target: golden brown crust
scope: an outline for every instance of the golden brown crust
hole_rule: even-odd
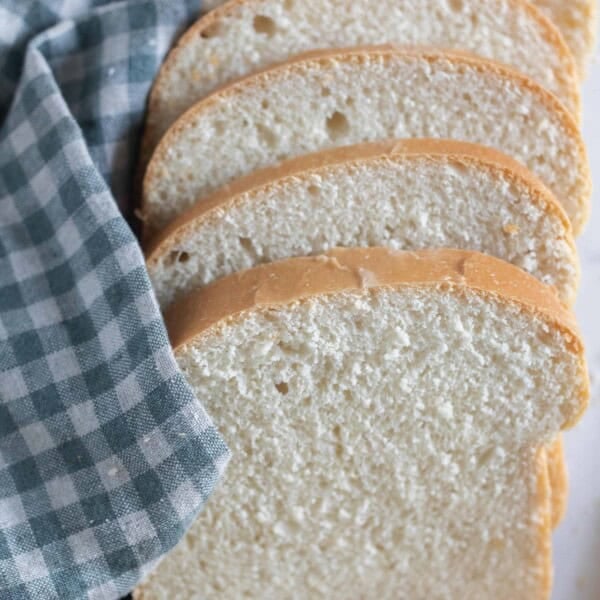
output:
[[[567,467],[564,454],[564,442],[561,434],[559,437],[546,448],[551,494],[552,523],[552,527],[555,528],[560,524],[564,517],[567,509],[569,485]]]
[[[527,77],[503,65],[459,52],[452,52],[421,48],[401,48],[388,45],[384,46],[316,51],[298,56],[282,64],[243,78],[222,88],[199,102],[183,114],[170,128],[157,147],[147,168],[143,184],[143,197],[147,196],[148,190],[152,188],[154,179],[159,176],[161,165],[171,147],[177,143],[178,136],[187,129],[194,126],[196,118],[213,105],[227,100],[249,88],[269,87],[279,78],[285,78],[291,73],[303,73],[312,68],[326,69],[338,62],[356,62],[361,66],[371,60],[426,60],[433,64],[438,61],[450,61],[457,65],[475,69],[484,74],[492,75],[511,80],[536,95],[540,103],[556,114],[567,136],[573,139],[576,143],[580,159],[578,163],[581,179],[583,183],[580,195],[577,199],[582,216],[573,226],[574,233],[578,234],[586,220],[589,209],[589,197],[591,193],[591,179],[585,146],[574,118],[556,97]]]
[[[252,194],[252,198],[262,189],[282,184],[288,179],[306,177],[309,173],[319,172],[323,173],[340,164],[355,164],[385,160],[404,160],[424,159],[473,165],[477,164],[484,168],[492,168],[502,173],[503,177],[529,189],[531,199],[549,213],[556,216],[565,228],[565,237],[576,252],[570,222],[563,208],[539,179],[518,162],[494,149],[475,144],[453,140],[415,138],[366,143],[351,146],[336,148],[294,158],[274,166],[254,172],[223,187],[207,198],[201,199],[157,234],[148,244],[146,252],[148,265],[156,263],[160,256],[167,252],[192,230],[215,211],[223,211],[241,201],[241,195]]]
[[[552,492],[549,477],[549,468],[546,449],[542,448],[538,452],[536,459],[537,467],[537,493],[534,500],[537,516],[536,522],[539,523],[537,554],[540,577],[540,600],[548,600],[551,596],[553,580],[552,549]]]
[[[449,289],[458,293],[466,291],[496,298],[505,303],[518,306],[562,334],[567,348],[579,357],[581,368],[580,411],[565,423],[565,428],[573,426],[587,406],[589,391],[583,345],[573,314],[563,306],[554,290],[513,265],[492,257],[471,251],[447,249],[412,252],[400,252],[384,248],[337,248],[323,256],[295,258],[267,264],[230,275],[188,295],[168,308],[165,316],[172,345],[176,351],[197,337],[208,333],[211,328],[241,316],[248,311],[263,310],[302,301],[317,296],[356,292],[364,289],[391,288]]]
[[[519,269],[501,260],[469,250],[442,249],[405,252],[378,247],[368,248],[337,248],[322,256],[293,258],[262,265],[248,270],[232,274],[188,295],[168,310],[166,317],[172,344],[177,348],[223,319],[260,307],[284,305],[318,295],[376,287],[433,287],[464,288],[487,293],[521,305],[536,313],[546,317],[570,336],[569,345],[577,352],[582,346],[574,316],[560,302],[554,291]],[[371,274],[370,281],[366,283],[362,272]]]
[[[581,110],[581,102],[577,84],[578,78],[577,66],[571,52],[562,35],[553,22],[538,9],[530,3],[523,0],[503,0],[512,5],[512,9],[516,14],[522,11],[537,24],[543,33],[543,38],[550,44],[556,47],[557,52],[563,63],[563,68],[554,75],[559,79],[575,115],[579,118]],[[148,107],[148,114],[152,114],[157,108],[159,104],[159,97],[169,88],[168,75],[177,62],[183,47],[192,43],[206,31],[213,27],[223,18],[233,14],[241,7],[255,5],[257,13],[263,0],[229,0],[203,16],[190,27],[178,41],[176,45],[170,52],[162,66],[152,87],[149,98]],[[148,124],[142,146],[147,152],[151,152],[152,140],[156,137]]]

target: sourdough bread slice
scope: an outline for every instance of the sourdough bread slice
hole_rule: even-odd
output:
[[[312,53],[231,85],[195,105],[177,121],[161,141],[146,171],[143,188],[143,217],[150,231],[157,231],[199,199],[243,175],[285,159],[323,149],[379,139],[425,137],[458,139],[492,146],[524,163],[547,185],[563,205],[577,234],[587,219],[591,189],[588,163],[583,142],[573,118],[554,97],[530,80],[502,66],[468,56],[434,50],[382,47]]]
[[[295,256],[322,254],[332,247],[385,246],[402,250],[447,247],[471,249],[494,255],[525,269],[547,284],[555,286],[563,302],[574,302],[578,281],[578,260],[568,218],[553,196],[532,174],[510,158],[485,147],[449,140],[416,139],[372,143],[334,149],[296,158],[235,181],[185,212],[155,238],[147,252],[147,267],[162,308],[187,292],[226,275],[263,263]]]
[[[574,57],[580,77],[584,78],[589,60],[595,50],[597,25],[597,0],[531,0],[532,4],[540,10],[554,22],[560,30]]]
[[[170,54],[161,69],[151,92],[147,121],[145,148],[152,150],[172,122],[196,102],[223,85],[235,79],[284,61],[299,53],[320,49],[388,43],[403,45],[421,45],[466,51],[510,65],[528,75],[559,97],[574,114],[579,114],[578,75],[574,60],[566,44],[553,24],[524,0],[463,0],[450,2],[435,0],[355,0],[350,4],[345,0],[319,0],[315,2],[268,0],[232,0],[199,20],[185,34]]]
[[[571,315],[545,285],[509,264],[471,252],[450,250],[404,253],[381,249],[345,249],[315,258],[295,258],[232,275],[188,296],[169,310],[166,320],[179,365],[230,444],[234,454],[223,484],[180,545],[137,592],[137,598],[197,597],[202,598],[463,598],[467,600],[548,598],[550,582],[550,500],[545,452],[535,450],[563,428],[575,424],[587,402],[588,388],[582,345]]]

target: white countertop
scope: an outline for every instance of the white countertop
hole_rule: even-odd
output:
[[[591,219],[584,234],[578,243],[582,265],[582,279],[577,308],[578,317],[585,338],[592,384],[592,396],[589,410],[580,424],[573,431],[566,434],[566,451],[571,483],[571,489],[567,516],[555,533],[554,543],[555,582],[553,600],[600,600],[600,58],[591,66],[589,77],[584,86],[584,108],[583,131],[588,147],[595,187]]]

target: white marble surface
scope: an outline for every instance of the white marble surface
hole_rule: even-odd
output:
[[[582,265],[582,279],[577,309],[577,313],[586,343],[592,383],[592,397],[589,411],[576,429],[566,435],[567,458],[571,482],[571,491],[566,519],[555,533],[554,542],[555,582],[553,600],[600,600],[600,61],[597,57],[591,68],[590,75],[584,87],[584,115],[583,130],[588,147],[595,187],[591,221],[578,243]]]

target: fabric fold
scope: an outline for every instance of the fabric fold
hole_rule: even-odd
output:
[[[0,597],[32,599],[118,598],[126,594],[164,553],[174,546],[214,489],[229,458],[228,448],[177,367],[145,268],[142,251],[123,215],[130,214],[130,190],[146,97],[158,67],[176,35],[198,12],[197,2],[165,0],[38,2],[13,1],[0,4],[0,78],[4,91],[0,98],[0,295]]]

